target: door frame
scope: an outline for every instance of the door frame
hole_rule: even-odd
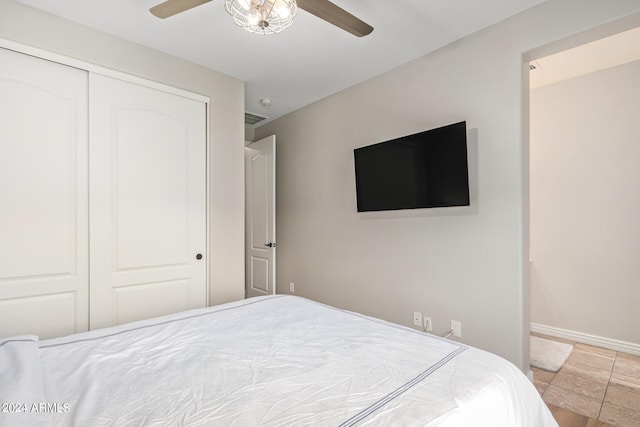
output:
[[[267,286],[267,290],[263,295],[276,294],[276,244],[277,240],[276,233],[276,138],[274,134],[257,141],[253,142],[246,142],[245,147],[245,287],[245,298],[258,295],[250,295],[251,276],[250,271],[251,266],[250,262],[252,255],[252,230],[253,226],[250,222],[251,211],[249,197],[253,192],[253,188],[250,188],[252,174],[248,166],[249,154],[249,150],[255,150],[252,146],[258,145],[262,146],[262,152],[269,151],[271,158],[270,164],[271,168],[269,180],[270,184],[271,199],[267,202],[271,217],[267,219],[268,225],[267,233],[269,241],[264,243],[271,245],[267,250],[270,251],[268,264],[268,278],[271,282],[271,287]]]

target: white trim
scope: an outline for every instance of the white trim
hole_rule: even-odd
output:
[[[0,48],[3,48],[58,63],[90,72],[110,77],[162,91],[209,104],[210,102],[210,97],[192,92],[148,79],[101,66],[81,60],[69,57],[46,50],[6,39],[0,37]]]
[[[205,228],[206,226],[206,270],[205,274],[206,286],[206,306],[208,307],[212,305],[210,299],[212,295],[211,288],[211,261],[213,252],[213,248],[210,246],[212,242],[211,235],[212,226],[211,223],[211,210],[210,203],[212,198],[211,195],[211,169],[212,169],[210,156],[211,154],[211,108],[208,96],[205,102],[206,130],[205,152],[206,166],[205,174],[206,178],[205,189],[205,201],[206,205],[205,209],[206,221]]]
[[[617,340],[564,329],[534,323],[530,323],[530,331],[546,335],[565,339],[591,345],[631,354],[640,355],[640,344]]]

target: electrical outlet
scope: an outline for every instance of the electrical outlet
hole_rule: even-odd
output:
[[[432,327],[432,319],[429,317],[425,316],[424,318],[423,316],[423,325],[424,331],[429,333],[432,332],[433,328]]]
[[[289,292],[293,294],[295,291],[295,287],[294,282],[290,282],[289,285]]]
[[[415,326],[422,327],[422,314],[418,312],[414,312],[413,317],[413,321]]]
[[[451,327],[452,335],[457,337],[461,337],[461,321],[451,320]]]

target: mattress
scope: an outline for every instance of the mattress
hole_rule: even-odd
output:
[[[294,296],[278,295],[251,299],[43,341],[31,335],[0,340],[0,402],[14,405],[0,412],[0,425],[61,426],[376,426],[384,425],[526,427],[558,426],[530,381],[511,363],[485,351],[410,329]]]

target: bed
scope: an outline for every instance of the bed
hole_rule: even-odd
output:
[[[382,425],[530,427],[558,426],[531,383],[514,365],[494,355],[469,346],[295,296],[274,295],[195,310],[54,339],[40,341],[34,335],[0,339],[0,426],[378,426]]]

